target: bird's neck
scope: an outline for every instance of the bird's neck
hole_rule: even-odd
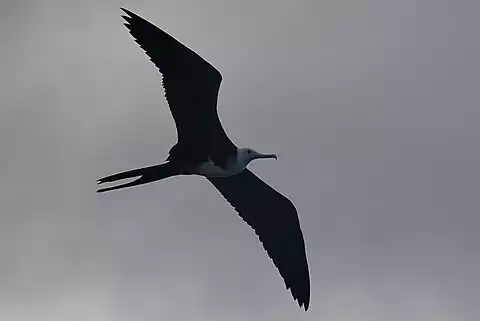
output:
[[[245,169],[251,160],[250,159],[245,151],[245,150],[239,148],[238,150],[237,148],[237,153],[234,167],[235,166],[238,168]]]

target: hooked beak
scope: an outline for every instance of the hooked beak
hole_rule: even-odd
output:
[[[255,155],[255,159],[268,158],[278,159],[276,158],[278,157],[274,154],[264,154],[258,153]]]

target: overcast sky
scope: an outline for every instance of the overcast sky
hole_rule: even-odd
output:
[[[0,3],[0,105],[0,319],[11,321],[177,321],[298,320],[333,321],[472,321],[480,318],[480,255],[480,68],[479,1],[469,0],[288,0],[201,0],[112,1],[8,0]],[[157,70],[122,25],[120,5],[148,19],[206,58],[224,74],[219,97],[219,114],[231,139],[240,146],[278,154],[280,160],[252,162],[250,169],[288,197],[296,204],[305,237],[311,276],[311,305],[307,314],[297,306],[253,232],[204,178],[180,177],[140,187],[96,195],[96,178],[124,170],[161,163],[176,140],[175,126],[165,102]]]

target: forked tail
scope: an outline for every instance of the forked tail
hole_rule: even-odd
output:
[[[135,177],[140,177],[132,182],[116,186],[100,189],[96,191],[100,193],[117,189],[135,186],[148,183],[181,174],[179,172],[171,162],[166,163],[122,172],[98,179],[97,182],[99,184]]]

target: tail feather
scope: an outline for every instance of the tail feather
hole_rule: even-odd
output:
[[[176,175],[180,174],[173,165],[169,162],[163,164],[151,166],[143,168],[131,170],[115,174],[98,179],[96,183],[101,184],[108,182],[112,182],[123,179],[135,177],[140,177],[132,182],[116,186],[100,189],[96,191],[100,193],[117,189],[129,187],[148,183],[170,177]]]

